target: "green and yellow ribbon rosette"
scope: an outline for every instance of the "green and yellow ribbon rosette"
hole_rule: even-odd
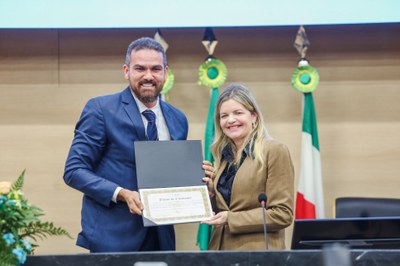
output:
[[[199,77],[198,84],[201,85],[205,86],[209,88],[217,88],[222,85],[225,81],[227,77],[227,69],[224,63],[220,60],[214,57],[211,56],[206,59],[206,61],[199,67],[198,72]]]
[[[167,94],[172,88],[174,84],[174,75],[171,69],[169,67],[168,69],[168,73],[162,89],[161,94]]]
[[[319,81],[319,75],[316,69],[309,65],[305,65],[307,66],[299,66],[294,72],[292,76],[291,82],[293,87],[297,90],[304,93],[308,93],[313,92],[317,88]]]

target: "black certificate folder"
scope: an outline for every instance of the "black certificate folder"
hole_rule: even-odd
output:
[[[160,188],[195,186],[205,185],[201,180],[205,175],[202,165],[203,157],[201,144],[201,140],[188,140],[186,141],[180,140],[178,141],[143,141],[135,142],[135,151],[138,187],[139,189]]]
[[[139,192],[144,207],[142,215],[144,226],[156,226],[169,224],[197,222],[208,219],[212,217],[212,210],[208,193],[207,186],[203,183],[202,179],[205,175],[202,165],[203,158],[201,144],[200,140],[193,140],[189,141],[153,141],[135,142],[135,149],[137,176]]]

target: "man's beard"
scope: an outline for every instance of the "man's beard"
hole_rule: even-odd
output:
[[[146,103],[151,103],[157,100],[157,97],[160,95],[158,94],[154,96],[146,96],[136,95],[141,102]]]
[[[160,92],[156,92],[155,95],[145,95],[145,96],[141,94],[138,90],[132,90],[137,98],[142,102],[145,103],[151,103],[155,101],[156,101],[160,94]]]

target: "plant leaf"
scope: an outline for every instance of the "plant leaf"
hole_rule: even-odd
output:
[[[21,190],[23,186],[24,181],[24,177],[26,169],[23,170],[23,171],[15,182],[12,184],[11,189],[12,190]]]

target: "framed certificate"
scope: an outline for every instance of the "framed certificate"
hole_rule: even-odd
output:
[[[195,140],[183,141],[147,141],[135,142],[135,151],[138,186],[141,200],[144,205],[143,215],[143,220],[144,226],[153,226],[170,224],[198,222],[211,218],[213,214],[208,192],[207,187],[201,180],[205,175],[202,165],[203,158],[202,153],[201,140]]]
[[[141,199],[144,206],[143,217],[157,225],[184,223],[198,222],[212,218],[212,210],[207,187],[203,185],[204,186],[199,186],[177,187],[154,189],[141,189],[140,192]]]

